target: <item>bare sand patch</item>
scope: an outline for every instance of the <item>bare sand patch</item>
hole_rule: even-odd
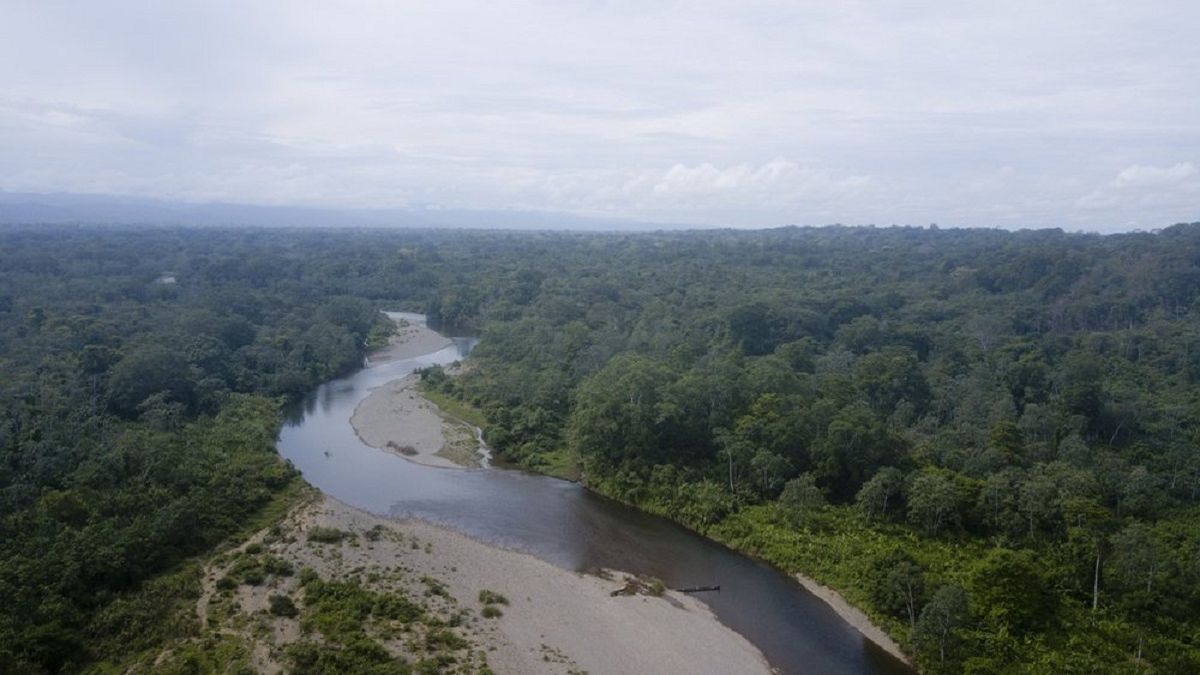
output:
[[[460,465],[440,453],[447,445],[446,422],[434,405],[423,398],[415,388],[418,376],[409,376],[380,385],[358,404],[351,419],[351,424],[361,440],[369,446],[390,451],[410,460],[427,465],[452,468]]]
[[[418,316],[393,312],[384,312],[397,324],[396,333],[389,337],[389,345],[374,352],[368,356],[368,363],[375,363],[415,358],[436,352],[452,344],[453,340],[430,329],[423,318]]]
[[[503,616],[474,621],[467,630],[486,652],[489,666],[498,673],[560,673],[569,672],[649,674],[660,673],[770,673],[764,657],[746,639],[719,623],[708,608],[696,598],[668,591],[663,597],[611,596],[624,582],[570,572],[523,553],[494,548],[444,528],[416,521],[398,522],[359,511],[327,497],[295,511],[284,527],[300,532],[316,527],[334,528],[360,535],[337,546],[308,544],[301,535],[291,544],[269,550],[301,567],[314,567],[322,576],[339,577],[352,569],[369,578],[372,570],[403,570],[408,588],[419,589],[423,579],[432,578],[443,584],[454,604],[481,613],[480,591],[488,590],[506,598],[507,604],[497,605]],[[373,531],[387,533],[370,542],[361,534]]]
[[[867,615],[847,601],[839,592],[803,575],[796,574],[796,578],[804,588],[831,607],[840,617],[866,638],[903,662],[911,665],[911,660],[896,641],[891,638],[885,631],[873,623]]]

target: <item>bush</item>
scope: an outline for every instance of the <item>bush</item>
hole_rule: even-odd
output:
[[[317,526],[310,529],[307,534],[307,539],[312,542],[327,544],[336,544],[341,542],[350,536],[350,533],[334,528]]]
[[[270,615],[292,618],[298,615],[298,610],[291,598],[285,595],[273,594],[268,597]]]
[[[502,611],[499,607],[493,605],[486,605],[481,611],[481,615],[485,618],[498,618],[504,615]]]
[[[479,602],[486,605],[495,604],[509,605],[509,602],[506,597],[501,594],[494,591],[484,589],[480,591],[478,596]]]
[[[431,650],[456,650],[465,648],[469,645],[462,637],[447,629],[431,630],[426,636],[426,647]]]
[[[286,560],[273,556],[268,555],[264,557],[262,564],[263,568],[266,573],[282,577],[289,577],[293,575],[294,569],[291,563]]]

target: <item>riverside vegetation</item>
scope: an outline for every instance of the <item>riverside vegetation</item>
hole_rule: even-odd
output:
[[[593,489],[669,517],[777,565],[831,585],[885,626],[929,672],[1195,672],[1200,669],[1200,326],[1200,224],[1154,232],[1109,236],[904,228],[843,228],[631,234],[113,228],[14,228],[0,234],[0,670],[47,672],[101,669],[198,630],[191,612],[200,593],[200,555],[277,517],[300,481],[272,451],[281,408],[323,380],[359,364],[367,344],[387,338],[379,308],[424,310],[433,323],[467,328],[484,338],[460,375],[426,371],[425,388],[478,414],[498,458],[583,480]]]

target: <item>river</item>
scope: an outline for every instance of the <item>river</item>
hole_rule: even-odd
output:
[[[280,454],[300,470],[309,483],[346,504],[379,514],[432,521],[494,545],[528,552],[553,564],[578,571],[604,567],[661,578],[670,587],[721,585],[721,592],[701,594],[721,622],[749,639],[781,673],[860,674],[911,674],[910,669],[864,637],[789,576],[668,521],[606,499],[569,482],[509,469],[454,470],[423,466],[361,443],[349,422],[356,406],[375,387],[432,364],[449,364],[464,357],[477,341],[472,338],[455,338],[453,346],[416,358],[369,365],[356,373],[322,384],[287,416],[277,446]]]

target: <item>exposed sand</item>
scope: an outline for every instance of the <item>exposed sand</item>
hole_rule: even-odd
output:
[[[391,451],[414,462],[440,467],[479,466],[479,453],[461,452],[464,444],[477,447],[472,431],[463,424],[443,417],[435,406],[419,394],[415,387],[418,377],[413,375],[381,385],[356,406],[351,423],[361,440],[370,446]]]
[[[424,320],[416,315],[394,312],[385,312],[397,325],[397,332],[389,338],[389,345],[374,352],[368,356],[368,363],[374,363],[414,358],[435,352],[452,344],[452,340],[428,328]]]
[[[469,618],[453,630],[472,644],[458,655],[460,664],[482,657],[496,673],[529,674],[572,673],[649,675],[685,673],[723,675],[771,672],[764,658],[748,641],[719,623],[703,603],[688,596],[668,591],[663,597],[609,595],[624,584],[620,574],[608,579],[569,572],[522,553],[494,548],[428,523],[379,518],[322,495],[294,509],[270,534],[266,529],[251,538],[265,553],[287,560],[298,570],[309,566],[325,579],[356,578],[375,592],[403,592],[426,603],[431,611],[446,617],[467,608]],[[227,574],[229,562],[207,568],[205,590],[196,610],[217,633],[236,633],[251,644],[254,668],[260,672],[278,672],[287,668],[286,646],[302,639],[320,639],[303,633],[301,620],[273,616],[262,611],[270,594],[292,595],[303,608],[303,592],[296,577],[269,577],[262,585],[221,592],[215,590],[216,580]],[[389,652],[411,661],[422,657],[411,636],[383,637],[378,638]],[[507,597],[500,618],[482,618],[479,592],[486,589]],[[354,535],[334,545],[311,542],[304,534],[315,527],[334,528]],[[443,586],[446,594],[428,595],[430,579]]]
[[[808,577],[797,573],[796,578],[809,592],[829,605],[841,618],[858,631],[866,638],[900,660],[911,665],[911,659],[887,633],[873,623],[868,616],[845,600],[843,596],[835,590],[823,585]]]
[[[486,456],[486,448],[477,438],[474,428],[460,421],[446,417],[417,391],[418,376],[411,375],[379,386],[356,407],[351,423],[360,439],[369,446],[390,451],[417,463],[446,468],[481,466]],[[412,358],[435,352],[451,344],[451,340],[429,329],[424,322],[411,315],[387,313],[397,324],[397,333],[390,338],[390,345],[372,354],[368,361],[375,362]]]

